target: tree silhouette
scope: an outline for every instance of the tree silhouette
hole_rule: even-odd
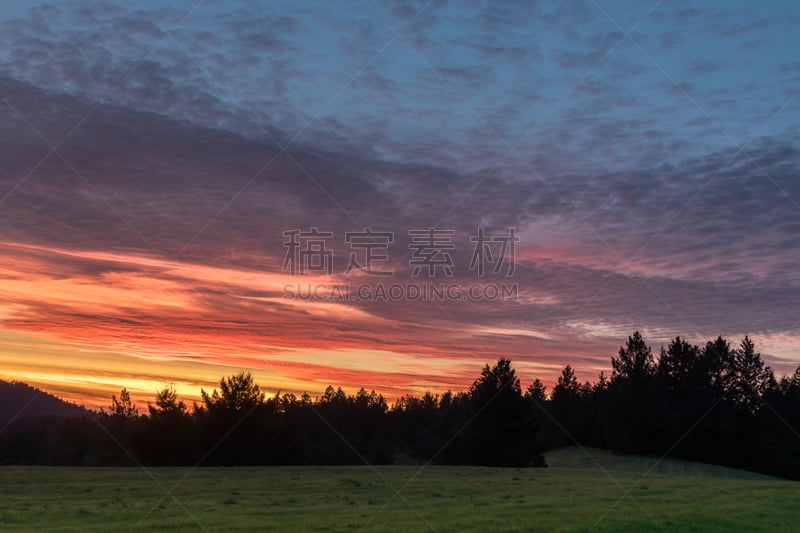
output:
[[[535,439],[538,429],[523,398],[520,383],[509,359],[502,358],[493,366],[486,365],[480,376],[469,389],[469,418],[464,435],[465,452],[469,463],[483,465],[518,466],[539,463],[543,461],[536,448]]]
[[[621,347],[617,358],[612,358],[612,381],[616,379],[629,379],[635,381],[643,381],[651,374],[654,369],[653,357],[650,347],[646,345],[640,333],[637,330],[633,335],[629,337],[625,347]]]
[[[191,413],[172,386],[163,387],[147,407],[147,416],[139,416],[127,389],[112,397],[111,405],[94,414],[101,424],[87,416],[26,418],[15,421],[0,433],[0,463],[31,463],[97,465],[163,465],[348,464],[404,462],[514,466],[543,465],[539,451],[577,442],[582,445],[605,447],[617,452],[657,454],[727,465],[800,480],[800,441],[792,428],[800,427],[800,368],[777,381],[748,336],[734,350],[723,336],[706,343],[702,349],[676,336],[655,360],[641,335],[636,331],[612,359],[612,379],[601,372],[596,381],[580,384],[570,364],[563,369],[550,394],[541,379],[534,379],[523,394],[519,377],[507,358],[485,366],[468,391],[404,395],[389,408],[381,395],[363,388],[352,394],[331,385],[318,397],[288,393],[267,398],[248,372],[223,378],[211,393],[201,390],[202,401]]]
[[[543,383],[539,378],[535,378],[531,384],[526,390],[526,397],[530,398],[540,404],[544,403],[546,399],[546,387]]]
[[[702,365],[700,369],[701,375],[708,378],[708,384],[713,390],[716,396],[723,395],[729,387],[730,380],[733,369],[733,354],[731,350],[729,342],[720,335],[716,340],[708,342],[703,351],[701,361]]]
[[[557,379],[557,382],[553,390],[553,401],[559,401],[562,399],[577,399],[580,395],[580,386],[576,377],[574,371],[570,365],[566,365],[561,374]]]
[[[112,395],[112,401],[109,409],[109,413],[112,417],[116,417],[124,419],[135,418],[138,416],[138,409],[132,402],[129,392],[126,388],[122,388],[120,394],[119,399],[114,395]]]
[[[765,366],[760,353],[755,351],[755,345],[749,337],[745,336],[738,349],[734,351],[732,359],[730,383],[728,393],[731,400],[750,413],[755,413],[761,405],[761,397],[771,377],[771,370]]]
[[[184,402],[179,400],[176,392],[173,386],[167,386],[156,393],[155,405],[148,404],[148,408],[151,418],[157,418],[162,417],[166,418],[186,414],[187,408]]]
[[[174,387],[167,386],[156,392],[155,404],[148,404],[149,420],[133,437],[135,448],[149,463],[159,465],[194,465],[200,456],[199,437],[195,421],[189,414],[185,403],[179,399]]]
[[[660,447],[660,441],[664,440],[663,429],[658,425],[659,411],[663,407],[653,386],[653,378],[655,374],[655,366],[651,350],[637,330],[628,340],[625,346],[620,348],[617,357],[612,359],[612,376],[608,394],[609,406],[607,417],[608,438],[612,446],[622,451],[636,453],[649,453]]]
[[[582,440],[585,420],[582,403],[582,389],[571,366],[567,364],[557,379],[556,384],[553,388],[549,403],[549,410],[556,423],[553,439],[548,442],[548,446],[565,446],[574,444],[574,440]]]
[[[201,389],[202,406],[196,407],[204,435],[205,447],[210,451],[205,461],[209,464],[257,464],[268,462],[264,449],[268,444],[268,419],[270,408],[276,408],[276,404],[267,404],[263,393],[255,382],[251,373],[243,371],[220,380],[219,391],[215,388],[211,394]]]
[[[119,399],[116,395],[112,395],[111,403],[107,411],[101,408],[100,422],[106,429],[106,433],[99,436],[98,441],[104,443],[99,448],[98,456],[92,459],[99,464],[113,464],[117,463],[126,465],[135,464],[136,461],[129,451],[133,448],[131,438],[132,434],[137,430],[140,422],[138,408],[133,404],[128,390],[124,387],[120,392]]]
[[[243,371],[232,376],[221,379],[219,391],[215,388],[210,396],[206,391],[201,389],[201,395],[205,409],[210,413],[223,413],[227,415],[239,415],[246,414],[264,404],[265,396],[255,382],[251,373]]]
[[[697,374],[700,357],[700,351],[698,347],[690,344],[679,336],[670,343],[666,351],[662,348],[661,355],[658,362],[657,369],[658,374],[668,380],[670,386],[680,388],[691,385],[692,380],[697,378]]]
[[[516,371],[511,366],[511,360],[504,358],[500,358],[494,366],[485,365],[480,376],[472,385],[469,392],[471,398],[478,403],[482,405],[491,401],[500,394],[505,394],[508,396],[521,396],[521,387],[520,382],[516,375]]]

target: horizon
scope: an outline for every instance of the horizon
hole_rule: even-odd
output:
[[[179,387],[173,382],[163,382],[158,388],[151,391],[129,387],[124,384],[113,383],[108,386],[109,397],[101,396],[96,390],[93,395],[79,394],[72,398],[59,393],[57,389],[41,387],[12,377],[2,376],[0,380],[12,384],[20,384],[45,393],[64,402],[95,411],[101,411],[110,407],[112,397],[118,397],[122,389],[128,392],[134,406],[140,415],[146,415],[149,404],[153,406],[157,394],[166,388],[172,389],[177,395],[178,399],[185,402],[190,412],[194,412],[196,406],[203,406],[202,392],[211,393],[216,392],[221,380],[225,380],[241,372],[252,375],[255,383],[260,386],[256,373],[248,369],[241,368],[237,370],[227,366],[229,373],[221,376],[211,384],[193,386],[185,384]],[[445,393],[468,393],[482,369],[495,365],[496,361],[486,363],[477,369],[474,378],[461,387],[437,390],[427,389],[423,392],[409,392],[396,396],[386,396],[379,391],[362,386],[355,385],[347,387],[330,383],[321,391],[312,393],[307,390],[297,391],[271,390],[260,387],[266,398],[276,398],[285,394],[293,394],[298,397],[307,394],[314,399],[319,399],[329,387],[342,390],[346,395],[352,395],[361,390],[378,393],[390,407],[404,397],[412,396],[419,397],[429,393],[437,397]],[[558,380],[546,381],[537,376],[532,376],[528,379],[517,372],[517,377],[524,393],[537,379],[545,388],[545,397],[549,399]],[[606,380],[610,380],[612,376],[611,364],[607,370],[603,369],[594,379],[578,380],[579,385],[589,385],[593,388],[597,386],[601,376]],[[794,371],[774,374],[775,380],[791,379],[800,369],[799,364]],[[559,380],[568,366],[577,378],[576,368],[568,364],[556,374]],[[740,345],[732,339],[724,339],[732,350],[738,350]],[[652,352],[654,365],[658,366],[658,361],[663,354],[660,350]],[[703,343],[696,345],[702,351]],[[515,362],[509,360],[515,371]],[[707,341],[710,345],[713,340]]]
[[[373,390],[387,397],[466,389],[485,366],[504,356],[512,361],[525,388],[536,377],[550,387],[568,363],[581,381],[595,381],[632,332],[640,331],[655,355],[677,335],[699,345],[722,335],[735,346],[747,334],[778,377],[800,366],[800,275],[796,269],[800,207],[800,65],[792,52],[800,5],[785,1],[768,4],[663,2],[545,3],[517,6],[452,5],[441,1],[350,5],[136,0],[124,2],[8,2],[0,13],[0,380],[18,380],[76,403],[100,407],[125,386],[140,406],[168,383],[189,403],[238,370],[250,371],[264,391],[320,394],[328,386]]]

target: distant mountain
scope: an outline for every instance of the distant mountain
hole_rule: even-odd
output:
[[[62,400],[48,393],[24,383],[15,381],[9,382],[0,380],[0,425],[12,420],[36,416],[52,415],[59,416],[73,416],[85,414],[86,410],[82,407]]]

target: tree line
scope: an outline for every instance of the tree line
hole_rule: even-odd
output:
[[[571,366],[567,365],[550,391],[537,378],[524,391],[509,359],[501,358],[493,366],[486,365],[468,391],[404,395],[390,406],[381,395],[361,389],[353,395],[329,386],[321,396],[278,394],[267,397],[247,371],[223,378],[213,392],[201,391],[201,401],[189,408],[172,387],[161,389],[142,415],[124,388],[106,409],[80,416],[27,418],[13,422],[0,437],[0,462],[21,464],[112,465],[236,465],[425,463],[504,466],[544,466],[543,451],[569,445],[600,447],[623,453],[665,456],[736,467],[800,480],[800,366],[793,375],[777,379],[747,336],[735,348],[722,336],[699,347],[677,336],[657,357],[637,331],[611,360],[611,377],[601,372],[596,381],[579,383]]]
[[[791,375],[778,380],[757,351],[752,340],[746,336],[735,348],[722,336],[699,347],[677,336],[656,357],[637,331],[612,359],[612,373],[609,380],[602,374],[594,383],[579,383],[569,365],[562,372],[549,396],[537,380],[527,391],[543,412],[543,446],[547,448],[576,443],[607,448],[614,452],[666,456],[734,467],[800,480],[800,367]]]

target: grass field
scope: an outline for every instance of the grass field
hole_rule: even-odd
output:
[[[602,451],[569,449],[548,455],[549,469],[507,469],[431,466],[420,471],[420,466],[340,467],[186,468],[92,468],[0,467],[0,527],[15,530],[156,530],[371,531],[631,531],[797,531],[800,526],[800,484],[718,467],[668,460],[658,463],[644,458],[616,457]]]

